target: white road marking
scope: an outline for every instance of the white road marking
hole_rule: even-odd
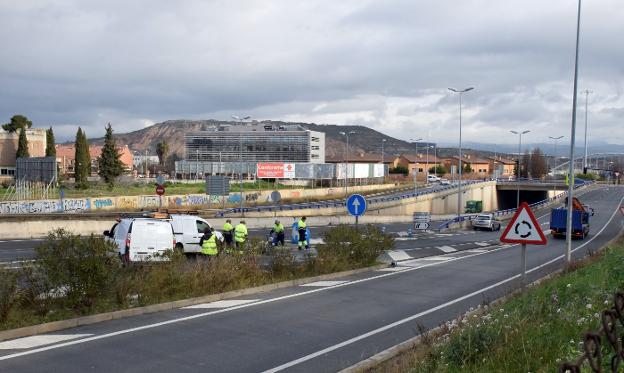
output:
[[[439,246],[435,248],[437,248],[442,251],[446,253],[456,252],[458,250],[450,246]]]
[[[207,303],[198,304],[190,306],[184,307],[181,309],[205,309],[222,308],[226,308],[240,305],[255,302],[256,302],[260,299],[252,299],[248,300],[224,300]]]
[[[309,283],[301,285],[299,286],[308,287],[328,287],[337,285],[349,282],[350,281],[317,281],[315,282]]]
[[[477,244],[475,245],[483,247],[487,246],[490,246],[490,244],[486,242],[476,242],[473,244]]]
[[[394,261],[399,261],[412,259],[412,257],[408,255],[405,251],[401,250],[390,250],[386,252],[391,258]]]
[[[487,252],[487,250],[479,249],[469,249],[471,250],[467,250],[464,252],[471,253],[480,253]]]
[[[419,258],[419,260],[426,261],[445,261],[450,259],[450,257],[436,256],[433,256],[429,257]]]
[[[166,325],[170,325],[182,322],[241,309],[298,297],[315,293],[358,284],[383,278],[402,274],[416,270],[456,261],[493,253],[509,247],[518,246],[518,245],[509,244],[483,253],[479,253],[460,257],[452,258],[446,261],[425,264],[421,266],[408,268],[402,271],[397,271],[378,275],[348,282],[331,287],[324,287],[260,301],[224,309],[221,309],[179,318],[117,331],[76,340],[38,348],[27,351],[0,356],[0,361],[21,357],[61,348],[109,338],[155,328]],[[579,249],[598,237],[610,223],[615,215],[615,212],[619,211],[619,206],[604,227],[585,244],[575,250]],[[549,264],[549,262],[527,271],[531,272]],[[547,217],[548,213],[538,217],[538,220]],[[510,279],[519,277],[518,274]],[[624,196],[620,203],[624,201]],[[563,256],[555,259],[559,259]]]
[[[377,270],[377,272],[395,272],[402,271],[407,269],[409,268],[405,267],[404,267],[397,266],[393,267],[384,268]]]
[[[2,342],[0,342],[0,350],[25,349],[33,348],[73,339],[81,338],[90,336],[93,334],[71,334],[63,335],[51,334],[46,335],[38,335],[21,338]]]

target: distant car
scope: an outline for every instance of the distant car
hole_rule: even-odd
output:
[[[168,251],[172,251],[176,245],[176,241],[171,223],[167,220],[148,218],[123,218],[112,226],[112,229],[103,232],[105,239],[115,243],[118,248],[119,255],[123,261],[128,262],[151,261],[158,261],[167,260],[163,255]]]
[[[428,175],[427,177],[427,181],[430,182],[436,182],[440,181],[440,178],[434,175]]]
[[[498,219],[494,214],[489,213],[485,214],[480,214],[472,221],[472,225],[474,230],[485,229],[493,231],[497,231],[501,229],[501,223]]]
[[[443,185],[451,185],[451,182],[449,180],[445,179],[443,179],[443,178],[439,180],[440,184]]]

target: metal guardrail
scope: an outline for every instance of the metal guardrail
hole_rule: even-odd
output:
[[[474,214],[470,215],[463,215],[459,217],[456,217],[438,226],[438,230],[444,229],[448,229],[450,225],[457,224],[466,220],[470,221],[474,219],[479,214]],[[569,193],[566,189],[564,192],[556,196],[540,201],[533,203],[529,205],[532,209],[538,209],[550,203],[561,199]],[[500,210],[493,212],[494,216],[498,216],[507,215],[513,213],[518,209],[514,208],[509,208],[511,209]],[[586,186],[596,183],[593,181],[584,181],[580,182],[575,182],[574,190]]]
[[[603,352],[610,350],[602,347],[602,337],[604,337],[608,343],[608,347],[613,351],[610,361],[610,371],[615,373],[619,371],[620,366],[624,360],[624,351],[623,347],[624,341],[624,301],[624,292],[615,292],[613,307],[607,310],[601,311],[601,328],[596,332],[586,332],[583,338],[583,354],[573,362],[564,362],[559,367],[559,373],[580,373],[583,365],[587,362],[592,372],[603,372],[602,364]]]
[[[251,208],[237,208],[227,209],[216,213],[214,217],[223,217],[227,214],[233,214],[242,212],[246,213],[251,212],[261,212],[288,211],[304,209],[346,207],[346,199],[337,200],[299,203],[276,206],[259,206]],[[368,204],[374,204],[401,200],[458,188],[456,184],[450,185],[440,185],[432,189],[428,189],[423,191],[417,191],[415,194],[413,191],[404,193],[379,196],[366,199]],[[476,181],[464,181],[461,185],[470,185],[492,181],[474,180]]]

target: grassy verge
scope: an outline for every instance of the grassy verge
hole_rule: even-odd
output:
[[[369,372],[556,372],[559,364],[565,361],[573,361],[582,354],[582,337],[586,331],[597,331],[600,327],[600,312],[613,306],[613,293],[624,288],[624,240],[576,265],[565,273],[528,290],[498,305],[480,307],[472,312],[443,325],[434,333],[424,336],[419,343],[406,352],[375,367]],[[612,351],[605,347],[606,342],[603,337],[603,353],[612,356]],[[608,359],[603,358],[604,371],[608,371]]]
[[[358,231],[346,226],[338,226],[327,232],[324,238],[325,244],[317,247],[318,255],[314,257],[310,256],[303,261],[294,259],[288,250],[275,250],[270,266],[264,265],[260,255],[261,245],[252,242],[242,255],[224,255],[208,260],[189,260],[180,254],[170,253],[168,262],[128,265],[124,266],[113,253],[115,248],[109,243],[94,235],[85,239],[62,230],[51,232],[46,240],[37,248],[35,261],[29,266],[18,272],[0,268],[0,330],[9,329],[81,316],[207,295],[295,279],[367,267],[376,264],[376,259],[383,249],[392,247],[392,238],[381,233],[372,225]]]

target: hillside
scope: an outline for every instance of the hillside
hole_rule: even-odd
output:
[[[397,155],[403,153],[414,153],[415,149],[413,143],[395,138],[381,133],[368,127],[362,126],[324,125],[309,123],[294,123],[289,124],[299,124],[313,131],[325,132],[326,136],[326,158],[331,159],[343,159],[347,140],[339,132],[356,132],[349,137],[349,152],[352,157],[357,155],[374,154],[379,155],[381,151],[381,140],[385,138],[384,151],[386,155]],[[164,139],[169,143],[170,153],[184,157],[184,135],[189,132],[200,131],[207,127],[220,124],[237,124],[233,121],[201,120],[169,120],[143,129],[127,133],[117,133],[115,137],[118,143],[128,145],[131,149],[142,153],[146,151],[151,154],[155,154],[155,148],[157,143]],[[453,148],[440,148],[437,153],[441,156],[455,155],[457,150]],[[478,156],[492,155],[494,153],[487,151],[471,151],[467,149],[467,151]],[[103,138],[91,139],[92,144],[103,144]],[[422,152],[425,148],[425,143],[419,143],[419,151]],[[268,123],[283,124],[287,122],[275,121],[264,121]]]

